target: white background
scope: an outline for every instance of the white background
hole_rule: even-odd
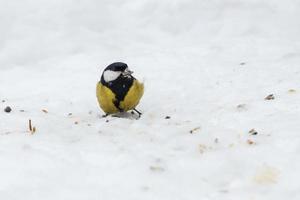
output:
[[[255,200],[300,199],[300,122],[300,2],[296,0],[113,0],[64,0],[56,1],[34,0],[0,0],[0,198],[7,200],[27,199],[84,200],[169,200]],[[137,108],[143,112],[141,119],[123,118],[99,118],[103,113],[98,107],[95,95],[95,87],[105,66],[116,61],[126,62],[137,78],[145,82],[145,95]],[[32,136],[28,130],[29,118],[37,129]],[[263,98],[273,93],[276,99],[267,101]],[[6,113],[2,110],[11,105],[12,113]],[[253,128],[259,133],[255,136],[248,133]]]

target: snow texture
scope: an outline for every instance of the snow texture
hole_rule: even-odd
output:
[[[155,200],[266,200],[300,200],[300,122],[300,2],[296,0],[130,0],[55,0],[51,1],[37,0],[0,0],[0,186],[0,198],[6,200],[83,200]],[[104,68],[111,63],[117,61],[126,62],[137,78],[145,82],[145,95],[137,108],[144,113],[138,121],[129,116],[101,118],[102,112],[96,103],[95,88]],[[29,118],[37,131],[30,132],[28,126]],[[12,112],[4,112],[5,106],[11,106]],[[275,99],[264,99],[272,93]]]

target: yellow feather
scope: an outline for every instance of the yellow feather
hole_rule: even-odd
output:
[[[113,102],[114,102],[115,98],[115,96],[113,92],[108,88],[100,83],[98,83],[97,86],[96,93],[98,101],[99,104],[101,108],[105,113],[110,114],[118,112],[118,110],[115,106]]]
[[[99,105],[104,112],[108,114],[111,114],[119,112],[119,111],[115,106],[113,102],[115,101],[115,95],[109,88],[105,86],[98,82],[97,86],[96,93]],[[120,108],[126,111],[134,109],[138,104],[144,92],[144,85],[136,80],[135,79],[131,87],[127,93],[123,101],[120,102]]]
[[[120,102],[120,108],[121,108],[125,111],[131,110],[135,108],[138,104],[140,100],[143,95],[144,91],[144,85],[136,80],[134,80],[133,84],[127,93],[123,101]]]

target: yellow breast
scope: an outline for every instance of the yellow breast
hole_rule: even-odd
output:
[[[99,82],[97,85],[96,93],[97,95],[98,102],[101,108],[105,113],[110,114],[116,113],[120,111],[118,109],[114,104],[115,99],[116,101],[116,97],[114,93],[107,87],[103,85]],[[126,111],[134,109],[138,104],[144,92],[144,85],[136,80],[135,79],[131,87],[127,93],[123,101],[120,102],[120,106],[119,106],[122,110]]]

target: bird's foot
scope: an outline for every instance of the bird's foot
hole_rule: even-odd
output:
[[[105,118],[110,114],[105,114],[101,116],[103,117],[101,118]]]
[[[135,110],[135,107],[131,113],[134,114],[134,112],[133,111],[135,111],[138,115],[138,119],[141,117],[142,113],[136,109]]]

